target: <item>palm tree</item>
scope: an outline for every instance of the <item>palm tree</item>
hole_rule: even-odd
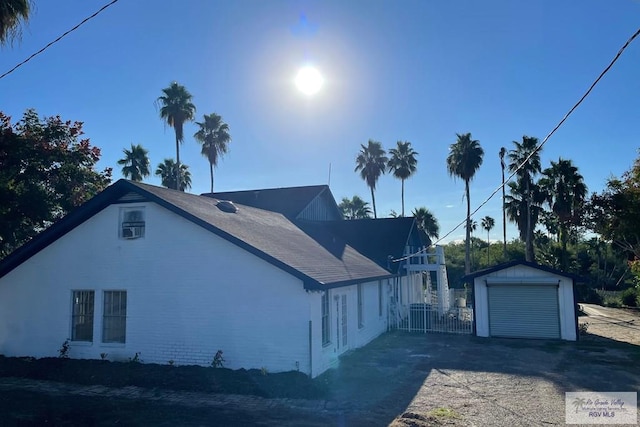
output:
[[[516,224],[519,231],[519,237],[522,242],[525,242],[525,258],[526,256],[526,246],[528,227],[528,216],[531,221],[534,225],[543,214],[543,210],[540,205],[544,200],[544,195],[539,189],[537,185],[532,187],[531,197],[532,203],[529,203],[529,199],[527,195],[526,187],[521,178],[517,178],[515,182],[513,181],[507,183],[510,194],[507,194],[505,200],[505,207],[508,219]]]
[[[191,175],[186,164],[181,164],[178,170],[177,163],[172,160],[174,159],[165,159],[164,162],[159,164],[154,174],[161,177],[162,185],[171,189],[177,189],[178,187],[177,183],[179,178],[180,185],[179,189],[184,192],[186,190],[191,188]]]
[[[465,251],[465,274],[470,274],[470,231],[471,212],[469,184],[476,172],[482,164],[484,152],[482,148],[477,140],[473,140],[470,133],[458,134],[456,143],[450,145],[450,151],[447,157],[447,169],[450,176],[463,179],[465,183],[465,193],[467,205]]]
[[[507,152],[506,147],[501,147],[499,154],[501,167],[502,183],[502,202],[503,236],[503,257],[506,262],[507,256],[506,228],[506,216],[505,193],[505,169],[506,165],[504,159]]]
[[[176,174],[181,170],[180,164],[179,147],[184,137],[183,130],[184,122],[194,120],[196,108],[192,102],[192,96],[185,87],[173,81],[170,86],[162,90],[163,94],[157,100],[160,106],[160,117],[165,120],[168,125],[174,128],[175,133],[176,151],[176,163],[178,166],[175,170]],[[176,175],[176,180],[179,184],[176,186],[181,188],[180,176]]]
[[[418,229],[422,230],[432,239],[438,239],[439,235],[439,224],[436,218],[431,211],[424,207],[422,207],[413,209],[412,215],[415,217]]]
[[[2,0],[0,3],[0,45],[11,43],[21,35],[21,27],[29,18],[31,2],[30,0]]]
[[[211,193],[213,193],[214,179],[213,172],[218,163],[219,158],[228,152],[228,144],[231,140],[228,124],[223,121],[221,116],[215,113],[204,115],[204,122],[196,122],[200,129],[194,135],[195,139],[202,144],[201,154],[207,158],[210,165]]]
[[[131,150],[123,149],[124,157],[116,162],[122,166],[122,175],[126,178],[139,182],[150,175],[150,162],[148,156],[148,150],[144,149],[140,144],[136,145],[131,144]]]
[[[374,193],[377,181],[380,176],[385,173],[388,161],[385,150],[382,147],[381,143],[370,139],[367,146],[361,144],[361,149],[356,159],[356,167],[353,171],[360,171],[360,175],[370,189],[371,193],[374,218],[377,218],[377,214]]]
[[[562,258],[561,262],[562,268],[566,271],[568,267],[567,246],[570,231],[572,226],[579,224],[580,220],[580,213],[585,201],[587,191],[587,187],[582,176],[570,160],[559,158],[558,162],[551,161],[551,166],[542,172],[543,176],[539,183],[546,196],[546,200],[558,220],[558,225],[560,241],[562,248]]]
[[[489,265],[490,261],[489,254],[490,240],[489,236],[490,230],[494,228],[495,224],[495,220],[491,217],[489,216],[484,216],[481,221],[481,225],[483,229],[487,230],[487,265]]]
[[[349,220],[356,219],[365,219],[371,217],[371,210],[368,205],[368,203],[358,196],[354,195],[352,199],[344,197],[338,207],[345,218]]]
[[[388,151],[391,156],[387,164],[389,171],[393,172],[394,177],[400,179],[402,184],[401,190],[402,210],[401,216],[404,216],[405,212],[404,207],[404,181],[409,178],[416,172],[417,166],[417,161],[416,156],[419,154],[413,150],[410,142],[397,141],[397,148],[393,148]]]
[[[533,262],[535,258],[533,244],[533,232],[535,228],[535,222],[532,217],[533,194],[536,189],[533,181],[533,177],[541,172],[541,168],[540,157],[538,147],[538,139],[534,137],[523,136],[522,143],[514,141],[515,149],[509,151],[508,156],[510,160],[509,167],[510,172],[515,172],[519,182],[518,191],[525,191],[522,195],[526,206],[526,223],[524,224],[526,228],[525,239],[525,259],[529,262]]]

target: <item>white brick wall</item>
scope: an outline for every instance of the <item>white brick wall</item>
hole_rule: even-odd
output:
[[[314,377],[328,369],[338,365],[338,357],[346,352],[363,346],[387,330],[388,280],[382,280],[383,308],[382,316],[379,315],[378,281],[363,283],[363,327],[359,329],[358,320],[358,310],[357,285],[353,285],[329,290],[330,306],[331,341],[327,346],[322,346],[322,332],[320,320],[314,321],[313,328],[313,373]],[[343,346],[341,321],[342,319],[342,295],[347,295],[347,345]],[[314,300],[312,304],[312,318],[320,319],[321,309],[321,292],[312,293]]]
[[[315,304],[315,297],[304,290],[301,281],[225,240],[154,204],[146,203],[146,237],[134,240],[118,239],[118,206],[110,206],[0,279],[0,354],[11,356],[55,356],[63,341],[71,334],[71,292],[75,289],[92,289],[96,291],[95,307],[94,340],[92,344],[72,343],[70,356],[80,358],[99,358],[104,351],[110,360],[126,360],[138,352],[144,362],[209,365],[217,349],[223,350],[227,368],[266,368],[272,372],[296,369],[296,361],[301,371],[309,372],[308,324],[311,304]],[[102,294],[103,290],[127,290],[127,344],[101,344]]]

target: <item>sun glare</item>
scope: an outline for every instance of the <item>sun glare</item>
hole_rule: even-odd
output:
[[[299,70],[295,80],[296,87],[303,93],[310,96],[315,94],[322,88],[324,81],[323,77],[317,69],[313,67],[309,66],[305,66]]]

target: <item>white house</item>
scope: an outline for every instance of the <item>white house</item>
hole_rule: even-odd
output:
[[[407,247],[428,244],[428,238],[416,230],[413,218],[343,221],[327,185],[213,194],[198,196],[121,179],[0,262],[0,354],[11,356],[56,356],[64,341],[70,339],[70,357],[126,360],[138,353],[143,362],[209,365],[218,349],[223,351],[226,368],[265,368],[272,372],[298,370],[314,377],[338,363],[338,356],[348,350],[360,347],[387,330],[390,294],[414,279],[389,259],[402,256]],[[368,229],[367,234],[349,233],[348,223]]]
[[[470,274],[463,279],[473,282],[476,335],[485,337],[542,338],[575,341],[578,337],[578,328],[575,289],[576,276],[533,263],[522,261],[512,261]]]

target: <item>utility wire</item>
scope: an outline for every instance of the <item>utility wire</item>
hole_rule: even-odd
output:
[[[595,80],[588,89],[544,139],[514,171],[510,174],[505,182],[500,184],[478,207],[469,214],[469,219],[475,214],[491,200],[504,186],[508,182],[527,164],[531,157],[541,150],[548,140],[564,123],[568,118],[577,108],[590,94],[595,87],[604,76],[612,67],[626,49],[640,34],[640,27],[625,43],[606,67]],[[466,223],[466,218],[458,224],[452,229],[431,245],[436,245]],[[424,252],[429,248],[424,248],[412,254],[399,258],[391,260],[391,262],[400,262]]]
[[[82,25],[99,14],[110,6],[116,3],[119,0],[113,0],[107,4],[102,7],[97,11],[90,16],[81,21],[81,22],[54,40],[43,47],[43,48],[29,56],[29,57],[15,66],[11,69],[0,76],[0,80],[1,79],[10,74],[20,67],[25,64],[38,55],[42,53],[51,46],[59,41],[67,35],[79,28]]]

